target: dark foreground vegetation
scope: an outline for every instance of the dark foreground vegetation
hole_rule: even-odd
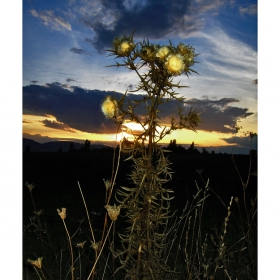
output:
[[[199,279],[230,279],[227,274],[231,271],[235,279],[257,279],[257,216],[256,212],[257,178],[257,157],[255,153],[248,155],[239,155],[187,152],[175,146],[168,158],[172,163],[171,167],[173,172],[172,181],[167,183],[169,188],[174,191],[174,199],[170,201],[172,211],[182,217],[187,205],[192,202],[200,187],[203,193],[207,184],[209,196],[203,202],[203,210],[200,205],[177,226],[182,231],[170,236],[170,243],[174,241],[173,247],[167,253],[171,255],[177,253],[177,277],[168,279],[197,279],[193,267],[198,266],[197,257],[204,258],[210,269],[204,268],[204,276]],[[71,279],[69,249],[67,242],[67,236],[61,220],[56,209],[63,207],[67,208],[67,217],[65,221],[68,227],[74,250],[76,279],[87,279],[95,258],[94,249],[90,248],[90,241],[91,237],[84,204],[78,185],[79,181],[87,205],[96,240],[101,240],[104,223],[106,192],[103,180],[110,180],[112,175],[113,158],[114,150],[107,148],[83,152],[59,152],[41,153],[23,152],[23,184],[22,188],[23,200],[23,279]],[[108,245],[104,249],[95,273],[95,279],[123,279],[121,274],[114,275],[118,262],[113,263],[111,251],[119,246],[118,241],[118,236],[125,228],[125,219],[121,213],[114,225],[115,235],[109,237]],[[127,174],[133,162],[123,160],[127,157],[121,153],[120,164],[116,181],[115,191],[121,186],[130,187]],[[30,259],[35,260],[43,256],[43,267],[35,272],[34,266],[30,265]],[[200,245],[195,239],[194,230],[199,224]],[[25,184],[34,184],[35,188],[30,191]],[[76,246],[86,240],[88,245]],[[115,167],[118,162],[115,157]],[[202,246],[208,246],[208,250]]]

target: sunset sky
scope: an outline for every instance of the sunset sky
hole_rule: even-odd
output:
[[[194,141],[198,147],[209,147],[218,152],[226,151],[222,148],[234,144],[234,131],[232,127],[236,122],[246,131],[258,132],[258,98],[257,94],[258,80],[257,25],[257,0],[242,0],[217,1],[199,0],[175,1],[160,0],[132,1],[126,0],[110,1],[106,0],[76,1],[72,0],[66,1],[55,0],[43,1],[23,1],[23,136],[41,143],[57,140],[65,140],[84,141],[88,139],[93,143],[99,141],[114,141],[116,128],[113,122],[105,119],[100,108],[101,101],[109,94],[115,94],[120,97],[126,90],[134,89],[138,82],[137,76],[126,69],[105,67],[115,63],[114,58],[106,53],[106,49],[111,48],[113,39],[119,36],[134,34],[135,41],[146,39],[155,44],[168,44],[170,39],[175,46],[180,42],[191,45],[199,55],[193,69],[199,73],[188,76],[181,75],[174,80],[190,87],[181,89],[177,92],[186,98],[201,115],[202,121],[196,133],[184,130],[174,132],[163,141],[167,143],[172,139],[176,139],[178,144],[189,144]],[[238,133],[235,151],[246,152],[250,149],[250,137],[243,137],[243,133]],[[175,107],[171,105],[161,110],[166,118],[172,115]],[[257,139],[253,140],[253,148],[257,150]],[[130,98],[138,97],[132,94]]]
[[[279,167],[278,160],[279,132],[278,126],[280,97],[278,88],[279,84],[279,11],[277,1],[265,1],[203,0],[181,1],[187,5],[179,9],[171,5],[176,1],[152,1],[153,7],[149,1],[79,1],[23,0],[16,4],[11,1],[1,1],[1,59],[2,89],[0,97],[1,111],[1,172],[2,187],[0,192],[2,224],[9,227],[9,232],[18,233],[22,232],[22,136],[42,142],[60,139],[94,139],[91,131],[96,128],[97,139],[102,139],[99,128],[105,123],[99,104],[100,95],[106,96],[106,91],[115,91],[122,95],[130,85],[134,86],[138,81],[132,73],[120,69],[104,68],[114,62],[105,52],[114,37],[135,31],[135,39],[149,38],[151,42],[167,43],[169,38],[176,43],[181,42],[193,45],[199,54],[198,61],[194,68],[199,74],[188,77],[180,76],[182,83],[191,87],[179,92],[187,98],[194,99],[204,105],[204,129],[180,139],[179,143],[190,143],[194,141],[204,146],[232,144],[232,131],[226,130],[238,118],[245,131],[250,130],[258,133],[258,204],[260,208],[258,215],[258,275],[260,279],[266,279],[268,270],[271,279],[277,279],[278,273],[277,269],[270,269],[278,266],[278,259],[274,257],[275,251],[280,248],[279,233],[279,226],[275,219],[279,203]],[[6,234],[2,249],[5,254],[2,276],[8,279],[19,279],[22,274],[21,269],[14,269],[15,265],[22,266],[22,254],[15,254],[22,246],[22,234]],[[247,138],[238,138],[237,143],[247,142],[244,146],[248,147]],[[218,101],[223,102],[224,108],[216,106]],[[179,140],[179,136],[175,135],[171,137]],[[197,141],[195,137],[201,137],[201,142]],[[213,131],[213,123],[217,127]],[[254,82],[258,78],[258,85]],[[256,8],[258,2],[258,15]]]

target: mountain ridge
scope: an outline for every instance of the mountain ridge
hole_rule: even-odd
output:
[[[22,145],[23,143],[23,151],[27,151],[28,150],[31,152],[56,152],[60,151],[65,152],[69,152],[70,150],[70,144],[75,150],[79,150],[85,145],[80,143],[72,141],[52,141],[44,143],[40,143],[28,138],[22,138],[23,140]],[[100,144],[90,144],[90,148],[92,149],[96,149],[107,148],[111,146]]]

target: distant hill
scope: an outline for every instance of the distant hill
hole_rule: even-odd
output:
[[[24,138],[23,139],[23,151],[26,151],[28,145],[29,147],[30,152],[56,152],[60,150],[63,152],[68,152],[70,147],[70,144],[73,143],[73,147],[75,150],[79,150],[84,144],[79,143],[71,141],[55,141],[44,143],[42,144],[30,139]],[[91,149],[95,149],[108,148],[108,146],[107,145],[97,144],[92,144],[90,145]]]

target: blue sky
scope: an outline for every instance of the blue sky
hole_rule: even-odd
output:
[[[138,83],[136,75],[124,69],[109,68],[105,67],[114,64],[114,60],[106,52],[115,37],[129,35],[134,31],[135,41],[146,39],[156,44],[168,44],[169,38],[175,46],[180,42],[192,45],[199,54],[197,58],[198,63],[192,68],[200,75],[182,76],[176,78],[183,85],[189,85],[188,89],[182,89],[178,92],[192,102],[194,107],[202,113],[202,122],[197,135],[185,131],[171,135],[181,144],[187,144],[193,141],[201,146],[226,146],[233,143],[233,134],[232,125],[237,121],[244,131],[257,132],[258,111],[257,88],[258,75],[257,16],[257,1],[190,0],[186,1],[167,1],[161,0],[131,1],[127,0],[109,1],[102,0],[86,1],[23,1],[23,125],[23,136],[44,143],[53,139],[83,139],[88,138],[92,141],[108,141],[112,139],[104,136],[114,132],[112,124],[105,122],[100,109],[100,102],[108,92],[124,93],[128,89],[133,89]],[[244,143],[243,134],[239,134],[240,140],[238,145],[242,148]],[[167,118],[171,109],[165,109]]]

